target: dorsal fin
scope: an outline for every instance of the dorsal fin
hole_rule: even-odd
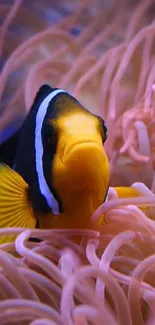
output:
[[[42,85],[36,94],[34,98],[33,103],[31,107],[30,111],[36,108],[36,106],[39,106],[46,96],[52,92],[52,91],[56,89],[54,88],[53,88],[46,84],[45,84],[43,85]]]

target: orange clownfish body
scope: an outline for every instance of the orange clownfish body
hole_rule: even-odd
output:
[[[61,89],[53,89],[47,85],[42,86],[37,94],[31,109],[20,130],[14,161],[7,165],[0,164],[0,227],[16,226],[23,227],[35,227],[38,220],[40,228],[87,228],[90,217],[98,207],[101,204],[105,201],[109,185],[109,178],[110,172],[108,159],[103,146],[107,136],[107,130],[103,120],[99,117],[91,113],[87,110],[73,97]],[[3,144],[3,153],[7,150],[7,142]],[[5,163],[5,154],[3,154],[3,162]],[[0,146],[0,156],[2,151]]]

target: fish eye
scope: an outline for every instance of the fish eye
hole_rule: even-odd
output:
[[[53,123],[46,123],[44,128],[43,137],[44,143],[47,149],[52,150],[56,147],[57,131],[57,126],[55,122],[51,122]]]
[[[99,119],[100,129],[102,137],[103,143],[105,142],[108,136],[108,129],[106,124],[104,120],[100,117],[98,117]]]

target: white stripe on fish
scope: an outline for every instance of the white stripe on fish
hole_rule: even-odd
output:
[[[56,97],[59,93],[64,93],[66,92],[60,89],[57,89],[48,95],[42,102],[38,110],[36,117],[35,138],[35,153],[36,169],[38,177],[38,181],[41,194],[44,196],[49,206],[52,210],[54,214],[58,214],[59,212],[59,204],[57,200],[54,197],[49,188],[45,178],[44,176],[43,165],[43,150],[42,135],[41,137],[43,123],[45,118],[50,101]]]

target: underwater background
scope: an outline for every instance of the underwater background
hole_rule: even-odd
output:
[[[0,236],[8,235],[17,236],[12,242],[0,245],[0,324],[63,325],[98,325],[103,324],[120,325],[153,325],[155,321],[155,284],[154,277],[155,255],[155,83],[155,19],[155,4],[153,0],[134,1],[120,0],[77,0],[73,1],[65,0],[50,1],[28,0],[0,1],[0,144],[20,127],[31,106],[36,93],[42,84],[47,83],[53,87],[63,88],[71,93],[89,110],[105,119],[108,129],[108,138],[104,146],[110,163],[111,174],[109,194],[109,202],[100,207],[105,216],[105,224],[91,230],[29,230],[14,228],[0,229]],[[135,188],[139,197],[129,198],[128,191],[123,194],[114,188],[123,186]],[[72,240],[72,235],[83,236],[80,244]],[[42,242],[29,242],[29,237],[41,238]]]

